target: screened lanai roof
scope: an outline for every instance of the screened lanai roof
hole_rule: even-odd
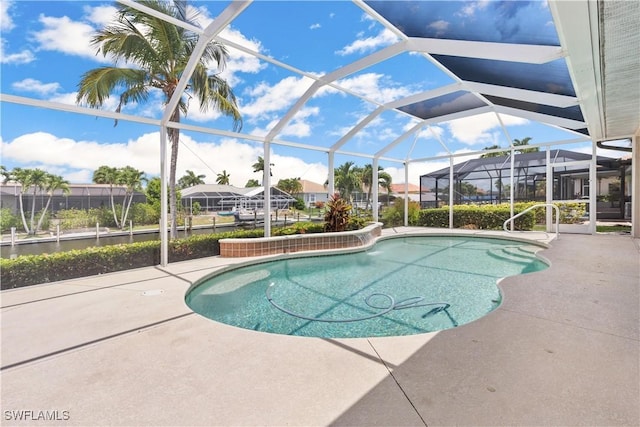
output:
[[[296,91],[280,97],[274,92],[271,104],[262,109],[264,124],[260,129],[246,125],[242,133],[231,132],[229,123],[217,119],[205,124],[187,117],[173,127],[266,144],[268,149],[278,146],[363,157],[403,163],[453,154],[468,147],[442,135],[438,126],[480,116],[498,122],[503,134],[495,138],[500,148],[525,135],[515,134],[509,125],[509,116],[539,123],[559,131],[553,141],[533,140],[535,144],[629,138],[639,130],[640,55],[639,2],[621,1],[496,1],[484,2],[416,1],[357,1],[349,2],[295,2],[239,1],[196,2],[212,19],[201,21],[200,27],[175,21],[175,23],[200,34],[203,43],[214,39],[228,46],[231,63],[258,61],[253,71],[268,81],[267,73],[279,73],[282,79],[296,79]],[[330,44],[326,36],[310,31],[318,17],[333,15],[336,3],[344,7],[336,24],[347,28],[364,19],[378,36],[357,38],[352,44]],[[168,123],[168,113],[161,119],[113,113],[113,108],[97,113],[62,101],[24,98],[3,86],[2,100],[152,124]],[[321,98],[358,112],[349,123],[320,128],[319,123],[337,122],[339,118],[317,105]],[[363,89],[363,80],[383,76],[394,82],[374,92]],[[259,40],[262,33],[281,34],[282,46],[261,46]],[[274,7],[282,11],[257,27],[248,23]],[[395,129],[381,132],[374,125],[382,121],[396,124]],[[156,13],[131,0],[119,1],[152,14]],[[266,83],[263,88],[255,86],[244,91],[283,90]],[[320,69],[311,67],[311,57],[326,64]],[[254,105],[243,105],[249,123]],[[295,127],[310,126],[306,133],[291,131]],[[314,114],[314,124],[302,119]],[[241,77],[235,84],[242,91]]]
[[[455,164],[453,168],[454,177],[461,180],[489,176],[496,176],[497,171],[510,170],[510,155],[492,157],[476,158]],[[563,164],[565,166],[555,167],[556,171],[584,170],[586,166],[577,164],[574,162],[585,162],[591,160],[591,155],[577,152],[559,149],[550,151],[549,155],[551,163]],[[514,161],[514,168],[528,170],[537,168],[541,174],[545,174],[547,152],[535,152],[516,154]],[[618,170],[620,166],[619,159],[602,156],[597,156],[596,163],[599,170]],[[447,167],[422,176],[436,179],[449,178],[451,168]]]

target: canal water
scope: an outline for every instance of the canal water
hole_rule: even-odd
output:
[[[131,235],[129,233],[114,235],[100,235],[99,239],[95,235],[86,237],[66,236],[61,236],[59,243],[55,239],[35,239],[29,242],[21,241],[13,246],[7,241],[2,242],[0,248],[0,254],[2,258],[14,258],[22,255],[52,253],[81,249],[96,246],[103,246],[154,240],[159,240],[159,231],[151,232],[138,232]],[[226,224],[215,228],[210,227],[204,228],[195,228],[190,231],[178,230],[178,238],[187,237],[193,234],[212,234],[236,230],[236,224]]]

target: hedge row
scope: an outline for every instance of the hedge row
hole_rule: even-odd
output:
[[[455,205],[453,215],[453,228],[496,229],[503,229],[503,223],[512,216],[509,206],[497,205],[484,205],[480,206],[468,205]],[[427,227],[439,227],[444,228],[449,227],[449,206],[433,209],[424,209],[419,212],[416,225]],[[514,225],[514,229],[519,230],[531,230],[535,224],[535,213],[530,211],[515,220]],[[523,209],[514,209],[514,215],[520,213]]]
[[[160,264],[160,241],[149,241],[89,248],[49,254],[20,256],[14,259],[0,259],[0,277],[1,289],[8,289],[44,283],[156,265]],[[177,239],[169,242],[169,262],[174,262],[219,255],[219,240],[226,238],[255,238],[264,236],[263,229],[254,229],[203,235],[196,235],[183,239]],[[297,223],[292,226],[274,229],[272,235],[323,232],[323,224],[308,223]]]

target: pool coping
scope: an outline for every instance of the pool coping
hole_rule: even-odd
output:
[[[562,235],[543,252],[552,265],[545,271],[504,279],[501,283],[505,290],[503,304],[491,314],[469,324],[442,332],[399,337],[338,339],[331,340],[260,333],[226,326],[194,314],[184,305],[185,290],[202,276],[229,265],[232,260],[214,257],[91,277],[2,291],[2,411],[27,410],[69,410],[70,419],[56,424],[75,425],[426,425],[639,425],[639,323],[640,241],[626,236],[602,235]],[[19,422],[3,419],[3,425],[39,425],[42,421]]]

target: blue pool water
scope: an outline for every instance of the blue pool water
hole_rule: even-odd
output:
[[[409,335],[447,329],[468,323],[489,313],[500,304],[501,297],[497,284],[499,278],[538,271],[548,266],[533,254],[541,248],[525,243],[491,238],[447,237],[421,237],[398,237],[380,241],[368,251],[340,255],[310,256],[272,261],[241,267],[215,275],[194,286],[186,295],[186,302],[193,311],[213,320],[247,329],[289,335],[335,338]]]

